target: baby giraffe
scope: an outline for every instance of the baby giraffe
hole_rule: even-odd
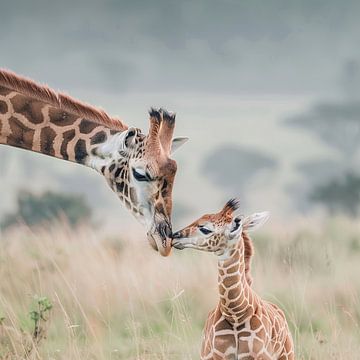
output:
[[[267,212],[257,213],[247,217],[235,214],[239,207],[239,201],[232,198],[218,214],[205,215],[193,223],[173,235],[173,246],[178,249],[191,248],[215,253],[218,259],[218,286],[220,299],[216,309],[210,312],[205,326],[201,354],[201,359],[205,360],[231,359],[256,360],[294,360],[293,341],[283,312],[275,305],[264,300],[253,291],[251,287],[250,275],[248,274],[252,247],[251,241],[246,232],[259,227],[265,223],[269,216]]]

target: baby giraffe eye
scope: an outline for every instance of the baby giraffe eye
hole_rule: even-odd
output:
[[[211,233],[213,232],[205,227],[200,227],[199,229],[202,233],[206,235]]]

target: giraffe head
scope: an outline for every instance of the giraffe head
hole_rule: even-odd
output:
[[[219,256],[226,256],[238,243],[242,238],[242,232],[252,230],[259,227],[265,223],[269,216],[268,212],[255,213],[255,214],[245,217],[242,215],[236,215],[239,208],[239,201],[236,199],[230,199],[219,213],[204,215],[194,222],[183,229],[173,234],[173,246],[178,249],[192,248],[209,252],[213,252]]]
[[[164,110],[150,110],[150,126],[148,135],[142,134],[140,130],[135,128],[129,128],[125,131],[116,133],[100,146],[95,148],[93,152],[96,156],[106,160],[105,165],[100,166],[100,170],[113,190],[117,193],[119,197],[138,220],[146,227],[148,239],[152,247],[166,257],[171,251],[172,232],[171,221],[172,199],[172,189],[177,167],[176,163],[170,156],[180,145],[186,142],[187,138],[173,138],[175,122],[175,115]],[[94,167],[99,168],[95,163]]]

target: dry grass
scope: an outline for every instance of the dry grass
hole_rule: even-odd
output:
[[[216,304],[216,269],[214,256],[191,251],[177,252],[170,258],[161,258],[148,247],[141,233],[121,237],[111,238],[88,229],[71,231],[65,226],[33,230],[22,228],[0,237],[0,316],[5,318],[0,330],[0,359],[11,352],[10,359],[22,358],[23,340],[31,330],[32,325],[28,315],[33,295],[47,295],[54,303],[46,338],[31,356],[36,359],[198,359],[202,328],[208,311]],[[298,359],[356,359],[360,351],[360,276],[360,226],[345,220],[335,219],[318,229],[302,225],[296,231],[272,230],[254,235],[256,254],[253,269],[255,287],[260,294],[277,303],[285,310],[295,339]]]

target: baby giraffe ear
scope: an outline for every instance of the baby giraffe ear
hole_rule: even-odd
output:
[[[236,237],[242,232],[243,226],[243,220],[240,216],[236,216],[232,221],[230,225],[229,232],[229,237],[232,239]]]
[[[269,219],[270,213],[266,211],[264,212],[255,213],[245,218],[243,222],[243,226],[244,230],[252,231],[262,226]]]
[[[171,154],[175,152],[175,151],[189,140],[189,138],[187,137],[177,137],[172,139],[171,152]]]

